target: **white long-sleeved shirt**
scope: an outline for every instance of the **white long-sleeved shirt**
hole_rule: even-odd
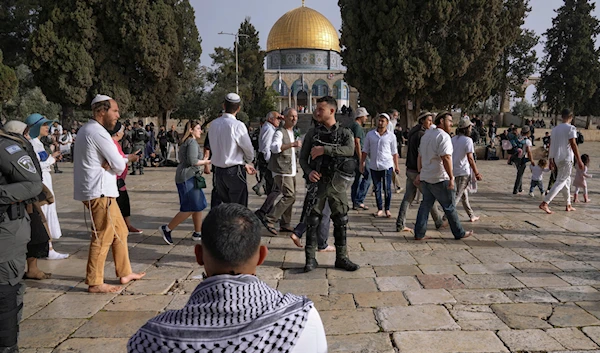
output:
[[[40,163],[41,171],[44,172],[50,172],[51,168],[52,165],[56,162],[55,158],[50,155],[48,157],[45,161],[42,161],[39,153],[42,152],[46,152],[42,142],[38,139],[40,138],[37,138],[30,140],[31,143],[37,156]]]
[[[283,135],[281,131],[277,130],[274,135],[270,147],[270,151],[273,153],[281,153],[282,151],[283,139]],[[279,175],[291,177],[295,177],[297,172],[296,155],[296,148],[292,146],[291,150],[292,156],[292,174],[280,174],[272,172],[273,176]],[[287,130],[290,140],[290,141],[294,141],[294,132],[291,130]]]
[[[262,125],[259,138],[259,152],[262,153],[267,163],[270,159],[272,151],[271,152],[271,147],[274,135],[277,130],[274,125],[267,121]]]
[[[210,148],[212,153],[211,162],[214,166],[221,168],[227,168],[238,165],[244,165],[253,161],[254,157],[254,150],[246,126],[234,116],[225,112],[222,116],[214,120],[210,125],[208,134],[210,142]]]
[[[91,120],[81,127],[77,136],[77,141],[74,148],[74,199],[80,201],[87,201],[102,197],[119,197],[117,185],[116,176],[122,174],[127,166],[127,159],[122,157],[110,135],[104,127],[95,120]],[[104,161],[108,162],[111,167],[108,171],[102,167]]]
[[[387,131],[387,129],[381,136],[376,130],[372,130],[367,133],[364,142],[362,152],[367,154],[370,159],[370,163],[369,168],[373,170],[380,171],[387,170],[394,167],[394,160],[393,156],[398,154],[396,138],[394,134]]]

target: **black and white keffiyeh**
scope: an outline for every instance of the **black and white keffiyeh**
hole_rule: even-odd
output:
[[[309,311],[313,308],[313,304],[309,299],[291,294],[284,294],[272,288],[254,276],[248,275],[218,275],[204,280],[194,291],[184,309],[165,312],[150,320],[129,339],[128,346],[128,353],[170,352],[175,353],[209,352],[213,353],[248,352],[290,352],[305,326]]]

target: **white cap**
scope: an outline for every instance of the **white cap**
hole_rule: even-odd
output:
[[[240,103],[241,101],[241,99],[239,95],[234,93],[230,93],[226,95],[225,99],[227,102],[234,103]]]
[[[389,121],[391,120],[390,116],[386,113],[383,113],[379,114],[379,117],[384,117]]]
[[[99,94],[92,100],[91,105],[93,105],[99,102],[107,101],[112,100],[112,98],[106,95],[101,95]]]
[[[362,117],[369,116],[369,114],[366,108],[362,107],[360,107],[359,109],[358,107],[356,114],[356,118]]]

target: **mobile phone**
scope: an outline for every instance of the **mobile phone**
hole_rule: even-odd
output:
[[[142,151],[141,150],[135,153],[135,154],[139,156],[143,155],[142,154]]]

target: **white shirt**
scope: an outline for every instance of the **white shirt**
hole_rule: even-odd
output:
[[[53,126],[53,124],[50,128],[50,133],[51,135],[54,134],[55,131],[58,131],[61,136],[63,132],[63,127],[59,124],[58,123],[56,127]]]
[[[434,129],[436,130],[431,130],[423,135],[419,148],[419,153],[421,156],[421,160],[422,168],[420,172],[420,180],[433,184],[441,182],[445,180],[449,180],[449,176],[445,170],[441,158],[443,156],[448,155],[452,156],[453,152],[453,146],[449,134],[441,129]]]
[[[573,162],[574,158],[574,154],[569,143],[569,139],[577,138],[577,132],[576,127],[570,124],[566,123],[562,123],[553,128],[551,134],[551,141],[549,153],[549,158],[553,158],[556,164],[563,161],[569,162]]]
[[[316,353],[327,353],[328,349],[327,344],[324,327],[318,311],[313,307],[308,314],[307,320],[304,325],[304,328],[300,334],[296,343],[290,353],[303,353],[307,352]]]
[[[381,135],[375,130],[369,131],[365,137],[362,152],[367,154],[370,159],[370,163],[369,168],[373,170],[380,171],[387,170],[394,167],[394,161],[393,156],[398,154],[397,147],[397,141],[393,132],[385,131],[383,135]]]
[[[531,176],[531,180],[534,181],[542,181],[543,179],[543,173],[551,172],[550,171],[550,169],[543,169],[537,165],[535,166],[531,166],[530,164],[530,169],[532,174]]]
[[[283,144],[283,135],[281,131],[277,130],[274,134],[270,148],[270,152],[275,153],[282,153],[281,149]],[[280,175],[282,176],[295,177],[297,173],[296,156],[296,148],[292,146],[291,150],[292,156],[292,174],[280,174],[272,172],[273,176]],[[293,130],[286,130],[289,136],[291,142],[295,141],[294,133]]]
[[[40,156],[39,153],[42,152],[46,152],[46,151],[43,144],[39,139],[40,138],[37,138],[30,140],[31,143],[37,156],[40,163],[41,171],[44,172],[50,172],[51,168],[51,167],[56,161],[54,157],[51,156],[53,155],[48,155],[48,158],[44,161],[42,161]]]
[[[394,131],[398,121],[398,119],[391,119],[393,120],[389,120],[387,127],[387,131],[393,134]]]
[[[274,135],[277,130],[274,125],[267,121],[263,125],[260,132],[259,139],[259,148],[258,152],[263,153],[264,158],[268,162],[271,156],[271,147]]]
[[[471,174],[471,170],[469,162],[467,156],[468,153],[474,153],[474,146],[473,141],[470,137],[462,135],[457,135],[451,138],[453,149],[452,159],[453,163],[453,172],[454,176],[467,176]]]
[[[78,137],[74,152],[74,199],[80,201],[87,201],[102,197],[119,197],[116,176],[122,174],[127,166],[127,159],[122,157],[109,133],[100,123],[92,119],[79,130]],[[108,162],[111,167],[108,171],[101,166],[104,161]]]
[[[234,116],[225,112],[222,116],[214,120],[210,125],[208,134],[210,142],[210,149],[212,153],[211,162],[214,166],[221,168],[227,168],[238,165],[244,165],[253,161],[254,157],[254,150],[246,126]]]

